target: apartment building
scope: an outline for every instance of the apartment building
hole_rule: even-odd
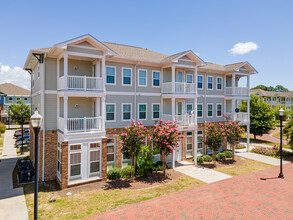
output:
[[[265,91],[261,89],[251,89],[249,93],[254,94],[258,96],[268,104],[273,107],[279,105],[285,106],[285,108],[290,109],[288,110],[292,109],[293,103],[293,91],[285,92],[267,91]]]
[[[55,45],[51,47],[33,50],[29,52],[24,68],[31,73],[32,85],[32,111],[38,110],[44,117],[44,121],[39,141],[39,159],[40,180],[44,181],[56,179],[62,188],[87,182],[101,180],[106,178],[107,169],[114,167],[122,167],[129,164],[129,160],[121,155],[121,143],[118,137],[130,123],[131,120],[142,121],[150,130],[158,120],[177,120],[180,132],[185,136],[174,153],[166,159],[174,166],[175,162],[194,157],[212,152],[203,142],[205,123],[211,121],[221,122],[226,120],[222,114],[227,113],[231,119],[237,120],[247,126],[249,134],[249,112],[241,112],[235,111],[238,102],[242,100],[249,100],[249,89],[250,75],[258,73],[247,61],[224,66],[205,62],[191,50],[169,56],[143,48],[106,42],[101,42],[88,34]],[[239,79],[245,80],[246,86],[241,88],[238,83]],[[34,160],[34,143],[32,142],[30,157]],[[160,155],[155,155],[154,159],[159,160]],[[148,141],[149,146],[153,144]]]

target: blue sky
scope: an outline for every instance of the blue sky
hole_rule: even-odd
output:
[[[29,75],[17,67],[23,67],[26,57],[30,49],[52,46],[53,44],[88,33],[100,40],[143,47],[170,55],[189,49],[197,53],[204,61],[222,64],[228,64],[243,61],[249,61],[260,73],[251,78],[251,86],[262,84],[275,86],[281,84],[293,91],[293,74],[291,65],[293,60],[293,1],[287,0],[252,0],[239,1],[235,0],[177,1],[86,1],[51,1],[1,1],[0,6],[1,10],[0,17],[1,24],[0,39],[0,83],[7,81],[15,83],[24,87],[29,87]],[[229,51],[236,43],[242,43],[236,52],[239,54],[233,54]],[[249,52],[244,54],[238,53]]]

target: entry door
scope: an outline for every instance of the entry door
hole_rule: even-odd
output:
[[[177,72],[176,75],[176,82],[183,82],[183,72]]]
[[[176,110],[176,115],[182,115],[183,113],[183,101],[177,101]]]
[[[182,142],[178,142],[179,147],[175,148],[176,149],[175,152],[175,161],[181,161],[182,159]]]

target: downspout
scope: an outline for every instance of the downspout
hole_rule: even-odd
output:
[[[42,128],[43,126],[43,142],[42,161],[42,182],[44,182],[44,177],[45,167],[44,169],[45,163],[45,125],[46,121],[45,116],[45,64],[46,66],[45,58],[43,64],[41,64],[41,72],[42,76],[41,89],[41,106],[42,114],[44,118]]]

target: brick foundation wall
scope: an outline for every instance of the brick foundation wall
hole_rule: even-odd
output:
[[[57,180],[59,184],[61,189],[64,189],[68,187],[68,142],[62,142],[61,145],[61,184],[58,178],[57,179]]]

